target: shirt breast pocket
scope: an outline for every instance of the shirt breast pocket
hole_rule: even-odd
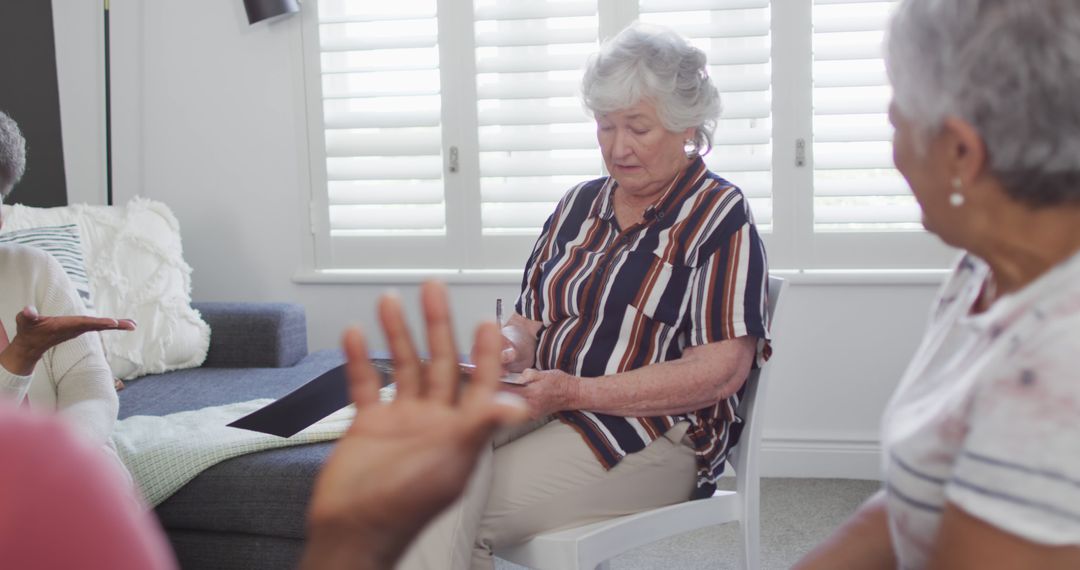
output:
[[[630,304],[650,319],[674,326],[678,323],[684,302],[689,292],[690,280],[692,271],[691,267],[666,262],[652,253],[632,252],[629,260],[640,268],[638,272],[640,279],[635,297]]]

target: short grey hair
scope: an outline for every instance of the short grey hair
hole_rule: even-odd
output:
[[[4,112],[0,110],[0,193],[0,200],[6,199],[8,193],[20,180],[25,172],[26,160],[26,142],[16,122]]]
[[[1080,0],[904,0],[892,19],[885,45],[887,71],[894,88],[894,101],[901,113],[914,123],[922,139],[938,129],[949,116],[957,117],[973,125],[986,145],[990,169],[1013,199],[1035,208],[1080,202]]]
[[[635,23],[602,45],[600,50],[589,59],[582,82],[582,95],[585,106],[595,115],[628,108],[647,98],[654,103],[663,126],[669,131],[678,132],[693,127],[696,133],[691,143],[699,154],[707,153],[712,144],[712,135],[721,111],[721,103],[718,91],[708,76],[705,53],[690,44],[678,34],[666,28]]]

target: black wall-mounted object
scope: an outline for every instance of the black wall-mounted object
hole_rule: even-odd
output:
[[[244,0],[244,3],[250,25],[269,18],[299,12],[300,8],[297,0]]]
[[[110,10],[109,0],[104,0],[103,24],[104,38],[104,85],[105,107],[105,135],[106,167],[106,204],[112,207],[114,198],[113,193],[113,179],[111,133],[112,108],[111,103],[111,43]]]
[[[4,24],[0,36],[0,75],[0,108],[16,121],[27,143],[27,168],[23,178],[6,201],[40,207],[62,206],[68,203],[67,197],[52,11],[52,2],[37,0],[0,0],[0,21]]]

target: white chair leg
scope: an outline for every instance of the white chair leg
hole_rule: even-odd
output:
[[[743,567],[747,570],[758,570],[760,566],[760,533],[759,502],[759,485],[753,485],[754,489],[744,497],[744,510],[742,518],[739,522],[742,533],[743,544],[742,553]]]
[[[740,521],[743,537],[743,546],[741,554],[742,562],[742,567],[746,570],[760,570],[760,555],[759,530],[756,523],[745,521]]]

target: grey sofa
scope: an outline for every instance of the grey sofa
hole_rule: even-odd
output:
[[[156,512],[183,569],[259,569],[296,568],[302,552],[305,533],[305,512],[316,474],[331,449],[332,443],[321,443],[264,451],[227,460],[206,470],[157,507]],[[159,415],[260,398],[277,398],[345,361],[339,350],[325,350],[307,354],[305,311],[298,305],[285,303],[194,303],[211,328],[211,343],[206,362],[199,368],[147,376],[131,381],[120,393],[120,419],[135,415]]]

